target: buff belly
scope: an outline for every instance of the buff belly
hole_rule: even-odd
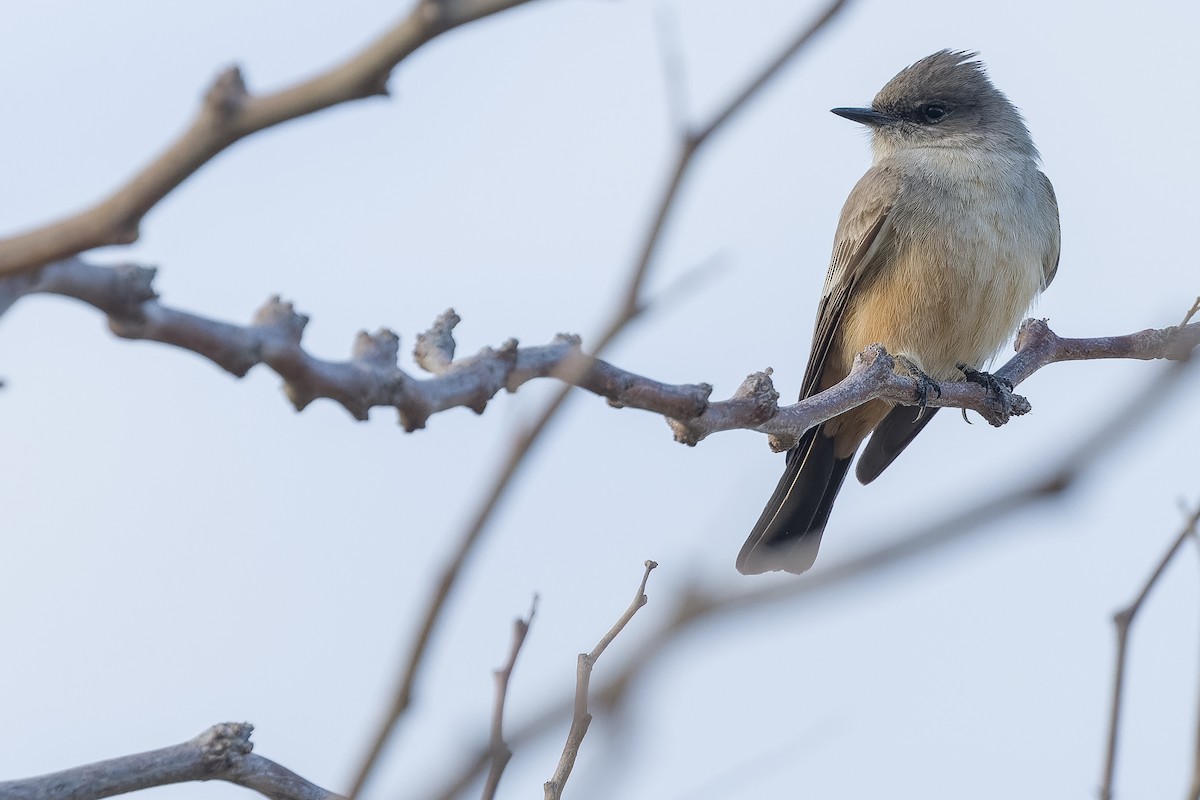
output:
[[[958,364],[981,368],[1007,343],[1042,286],[1043,270],[1035,248],[1019,238],[1005,242],[994,236],[984,235],[971,241],[957,241],[955,247],[908,246],[900,248],[894,260],[855,291],[847,306],[832,345],[823,383],[830,386],[848,373],[855,355],[873,343],[880,343],[893,355],[904,355],[936,381],[963,380]],[[880,401],[874,401],[825,424],[825,434],[836,437],[838,457],[851,456],[871,430],[887,415],[893,405]],[[979,257],[966,261],[955,254],[974,251]],[[933,264],[951,265],[936,269]]]

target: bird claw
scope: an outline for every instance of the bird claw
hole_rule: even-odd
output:
[[[1008,379],[975,369],[965,364],[960,363],[955,366],[962,372],[966,381],[984,387],[988,393],[991,404],[996,408],[1000,416],[1005,420],[1014,413],[1019,414],[1024,412],[1015,401],[1024,399],[1013,394],[1014,384]],[[967,411],[963,409],[964,419]]]
[[[1005,390],[1010,393],[1014,390],[1014,384],[1006,378],[996,376],[990,373],[977,370],[963,363],[956,364],[958,370],[962,372],[966,381],[982,386],[997,399],[1003,399]]]
[[[939,383],[935,381],[929,376],[911,359],[903,355],[897,355],[895,360],[907,373],[914,383],[917,398],[918,414],[916,418],[919,422],[925,414],[930,391],[934,393],[936,397],[941,397],[942,393]]]

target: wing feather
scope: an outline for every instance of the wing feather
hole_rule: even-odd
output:
[[[1049,286],[1056,274],[1060,260],[1061,234],[1057,201],[1053,187],[1050,181],[1044,173],[1039,172],[1038,174],[1046,194],[1045,200],[1052,208],[1053,227],[1050,244],[1044,256],[1043,265],[1044,276],[1043,289]]]
[[[875,167],[865,174],[848,197],[838,226],[833,253],[819,304],[812,345],[799,399],[805,399],[820,390],[821,379],[830,351],[843,316],[856,288],[875,271],[883,260],[878,256],[892,247],[891,211],[900,189],[900,175],[892,169]]]

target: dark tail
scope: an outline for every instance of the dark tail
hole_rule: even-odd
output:
[[[820,426],[805,433],[796,447],[788,452],[786,470],[740,553],[735,565],[742,574],[755,574],[778,570],[799,574],[809,569],[815,561],[822,534],[835,499],[849,468],[852,458],[837,459],[834,453],[834,440],[824,435]]]
[[[896,406],[874,430],[859,459],[856,469],[856,475],[859,481],[864,484],[870,483],[882,473],[908,445],[933,417],[938,409],[927,407],[923,410],[915,406]]]

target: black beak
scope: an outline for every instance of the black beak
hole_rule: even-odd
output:
[[[869,108],[833,108],[832,113],[856,122],[875,127],[883,125],[891,121],[891,117],[887,115]]]

